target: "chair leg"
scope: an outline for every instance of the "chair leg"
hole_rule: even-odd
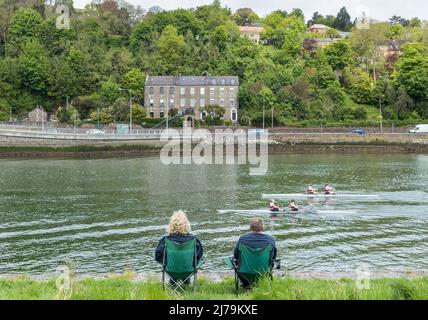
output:
[[[196,293],[198,284],[197,273],[195,273],[194,276],[193,283],[194,281],[193,285],[193,289],[194,293]]]
[[[239,279],[237,274],[235,271],[235,287],[237,295],[239,295]]]
[[[165,290],[165,273],[163,270],[162,275],[162,289]]]

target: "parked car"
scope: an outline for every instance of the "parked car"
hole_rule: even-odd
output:
[[[368,133],[366,130],[362,129],[356,129],[351,131],[352,134],[365,135]]]
[[[92,130],[88,130],[86,133],[89,135],[103,135],[105,134],[104,131],[97,129],[90,129]]]
[[[421,125],[417,125],[414,129],[409,130],[409,133],[428,133],[428,124],[419,124]]]

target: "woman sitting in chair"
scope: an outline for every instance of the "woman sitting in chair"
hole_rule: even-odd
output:
[[[191,229],[191,226],[185,213],[181,210],[173,213],[170,219],[170,222],[167,229],[168,235],[163,237],[159,242],[155,252],[155,260],[162,264],[166,263],[167,256],[164,256],[165,251],[165,241],[167,240],[175,242],[180,244],[188,242],[196,238],[196,257],[198,264],[203,255],[203,248],[202,244],[196,237],[196,235],[190,233]]]

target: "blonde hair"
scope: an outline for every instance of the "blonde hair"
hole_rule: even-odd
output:
[[[188,234],[191,230],[191,226],[186,214],[182,211],[181,210],[174,212],[170,219],[170,222],[167,229],[167,232],[171,235],[173,234],[184,235]]]

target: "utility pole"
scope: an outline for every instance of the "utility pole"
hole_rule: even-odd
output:
[[[129,134],[132,134],[132,95],[130,91],[129,90],[130,99],[129,103],[130,109],[130,115],[129,130]]]
[[[272,110],[271,121],[271,127],[273,131],[274,125],[274,110],[272,105],[272,109],[271,112]]]
[[[379,100],[379,104],[380,118],[380,129],[382,135],[383,133],[383,123],[382,108],[382,99],[380,96]]]
[[[265,103],[263,98],[263,131],[265,127]]]

